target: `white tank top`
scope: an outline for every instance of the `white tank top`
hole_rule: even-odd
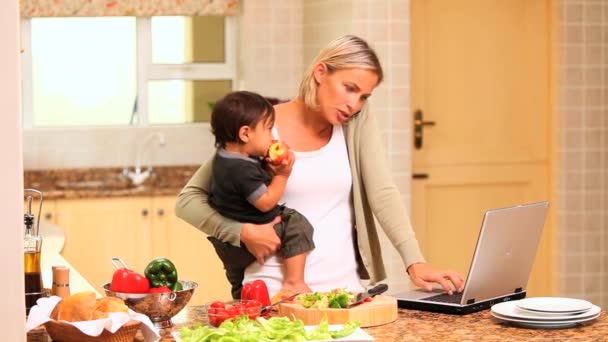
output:
[[[296,159],[283,196],[279,202],[302,213],[310,221],[314,228],[314,238],[315,248],[307,257],[305,272],[305,281],[313,291],[328,291],[335,288],[345,288],[350,291],[361,292],[364,288],[358,276],[353,239],[353,219],[351,199],[352,179],[342,125],[333,126],[332,136],[328,144],[315,151],[300,152],[294,151]],[[283,273],[281,269],[282,260],[277,254],[267,258],[263,266],[255,262],[246,269],[244,283],[260,278],[266,282],[271,297],[282,288]],[[278,134],[275,127],[273,133],[278,140]]]

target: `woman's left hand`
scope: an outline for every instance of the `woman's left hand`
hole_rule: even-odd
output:
[[[458,272],[439,270],[427,263],[416,263],[409,266],[407,270],[413,283],[427,291],[432,291],[432,283],[437,283],[441,285],[449,295],[453,294],[454,289],[458,292],[462,292],[464,285],[464,280]]]

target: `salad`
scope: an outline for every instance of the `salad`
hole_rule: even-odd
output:
[[[340,330],[330,330],[327,315],[323,318],[318,326],[312,330],[307,331],[302,320],[297,319],[293,321],[286,317],[272,317],[268,319],[259,316],[256,320],[251,320],[246,314],[233,321],[229,320],[224,321],[218,328],[211,328],[198,323],[192,328],[184,327],[180,328],[180,341],[185,342],[217,342],[221,341],[248,342],[299,341],[312,341],[337,339],[351,335],[360,325],[357,321],[350,321],[344,324]]]
[[[317,292],[305,294],[298,296],[298,299],[305,308],[325,309],[330,308],[346,308],[355,301],[356,294],[347,291],[343,288],[339,288],[328,292]],[[368,297],[365,301],[371,301],[372,297]]]

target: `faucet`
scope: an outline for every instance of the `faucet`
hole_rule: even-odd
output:
[[[164,147],[166,144],[165,137],[162,133],[158,132],[154,132],[146,137],[138,146],[136,156],[134,170],[130,171],[128,167],[124,167],[122,174],[126,177],[131,180],[134,185],[140,185],[149,177],[153,174],[153,167],[149,166],[144,170],[142,172],[142,157],[148,145],[153,139],[157,138],[158,140],[159,147]]]

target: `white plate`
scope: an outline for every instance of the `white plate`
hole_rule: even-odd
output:
[[[538,311],[530,310],[519,307],[517,307],[517,309],[523,312],[527,313],[531,315],[537,316],[552,317],[577,315],[585,313],[589,311],[591,309],[579,310],[581,311],[563,312],[552,312]]]
[[[600,313],[590,317],[578,319],[567,321],[537,321],[521,320],[513,318],[507,317],[491,312],[492,316],[501,321],[507,322],[523,327],[530,328],[553,329],[566,328],[571,327],[594,320],[600,316]]]
[[[527,298],[517,301],[519,307],[525,310],[531,311],[548,312],[560,312],[562,313],[579,312],[591,309],[593,304],[585,300],[572,298],[552,297],[533,297],[531,298]]]
[[[346,337],[338,339],[328,340],[319,340],[316,342],[344,341],[342,342],[363,342],[374,341],[375,339],[360,328],[357,328],[352,334]],[[175,331],[171,333],[174,338],[176,342],[180,342],[179,331]],[[337,330],[341,329],[343,325],[330,325],[330,330]],[[313,329],[318,326],[305,326],[305,329],[308,331]]]
[[[491,312],[505,317],[535,322],[554,322],[552,323],[570,321],[584,319],[595,316],[601,312],[601,308],[595,305],[592,305],[591,309],[582,313],[573,315],[574,314],[564,314],[560,316],[551,316],[539,315],[535,313],[520,310],[518,306],[518,301],[508,301],[499,303],[492,306]]]

